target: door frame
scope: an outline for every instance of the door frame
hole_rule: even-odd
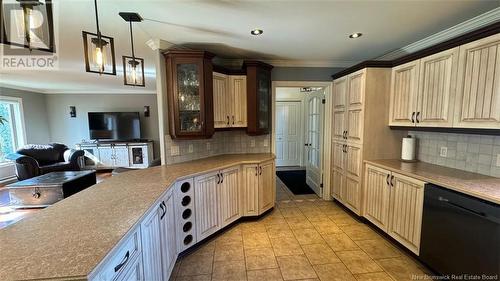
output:
[[[299,103],[300,107],[300,122],[299,131],[298,133],[300,137],[300,144],[303,144],[305,140],[304,134],[305,126],[304,128],[305,123],[302,117],[303,117],[304,113],[304,105],[302,100],[296,99],[284,99],[275,101],[273,105],[274,115],[273,113],[274,118],[273,122],[277,121],[276,120],[276,102],[285,103],[289,102],[294,103]],[[305,150],[303,145],[299,145],[299,166],[302,167],[304,166],[304,160]],[[273,127],[273,132],[274,132],[273,136],[276,137],[276,134],[275,127]],[[273,139],[273,144],[276,145],[276,139]],[[275,150],[271,151],[275,154]],[[275,124],[277,123],[272,123]]]
[[[273,115],[271,119],[271,152],[275,153],[276,146],[275,141],[276,134],[275,130],[276,108],[276,88],[281,87],[323,87],[325,96],[324,120],[323,137],[323,151],[322,164],[323,186],[323,193],[321,197],[325,200],[332,200],[331,195],[331,183],[330,174],[331,148],[332,138],[331,134],[332,120],[332,87],[333,81],[272,81],[272,113]]]

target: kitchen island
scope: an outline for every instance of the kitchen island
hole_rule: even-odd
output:
[[[105,280],[99,272],[117,254],[122,240],[128,239],[131,234],[140,233],[141,222],[158,209],[164,210],[164,202],[160,200],[167,192],[173,192],[176,182],[187,179],[194,183],[195,197],[199,186],[212,186],[217,190],[226,169],[232,168],[236,171],[235,176],[228,187],[234,190],[237,213],[235,219],[249,215],[257,215],[274,206],[275,190],[274,154],[234,154],[223,155],[177,164],[127,172],[106,180],[66,199],[0,231],[0,280],[32,280],[37,279],[88,280]],[[273,201],[261,209],[248,211],[246,200],[260,207],[259,203],[266,199]],[[216,202],[205,199],[195,198],[194,202],[212,203],[211,210]],[[119,274],[127,274],[121,265],[114,273]],[[137,251],[147,250],[138,241]],[[218,225],[214,230],[220,229],[224,225]],[[179,247],[174,247],[177,256]],[[124,260],[128,261],[129,251]],[[178,208],[174,206],[173,211],[177,212]],[[214,200],[218,200],[219,196],[214,196]],[[117,259],[123,261],[122,256]],[[263,179],[266,174],[269,178]],[[176,232],[170,229],[170,233]]]

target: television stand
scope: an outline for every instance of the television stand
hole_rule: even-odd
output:
[[[104,169],[113,169],[121,167],[128,168],[146,168],[150,166],[153,160],[153,142],[149,140],[143,140],[139,141],[119,141],[97,142],[81,143],[76,145],[77,149],[85,150],[85,157],[82,159],[80,164],[82,168],[87,169],[103,170]]]

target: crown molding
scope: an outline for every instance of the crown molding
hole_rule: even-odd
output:
[[[494,23],[500,21],[500,8],[496,8],[494,9],[444,30],[398,49],[392,51],[376,58],[376,60],[393,60],[414,52],[418,51],[459,36]]]
[[[330,68],[334,68],[336,67],[341,68],[345,68],[353,65],[359,62],[357,61],[353,61],[321,60],[259,60],[261,61],[274,66],[275,67],[309,67]]]

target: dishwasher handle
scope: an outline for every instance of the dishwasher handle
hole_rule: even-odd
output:
[[[438,199],[438,201],[443,202],[447,204],[465,211],[472,214],[483,217],[496,222],[496,223],[500,223],[496,218],[488,216],[486,213],[480,211],[476,211],[466,207],[462,206],[458,204],[454,203],[448,199],[441,196],[439,196]]]

